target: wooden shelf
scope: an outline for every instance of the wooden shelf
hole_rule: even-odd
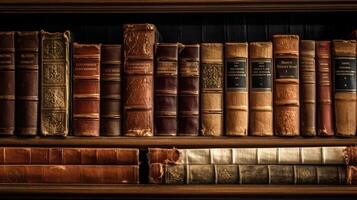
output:
[[[317,137],[311,138],[293,137],[295,138],[279,137],[203,137],[100,137],[96,138],[76,137],[70,136],[65,138],[49,138],[51,137],[43,138],[19,138],[15,137],[5,138],[0,138],[0,146],[42,146],[85,147],[135,147],[139,148],[160,147],[198,148],[221,147],[261,147],[306,146],[334,146],[353,145],[357,145],[357,137],[349,138],[338,138],[334,137],[328,138],[319,138]]]

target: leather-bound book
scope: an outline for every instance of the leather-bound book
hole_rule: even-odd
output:
[[[354,136],[356,133],[356,66],[356,40],[333,40],[332,45],[333,43],[332,53],[333,51],[333,61],[334,73],[333,77],[334,82],[335,106],[335,121],[336,135],[345,137]]]
[[[357,166],[347,166],[347,184],[351,184],[356,185],[357,183]]]
[[[316,82],[315,47],[315,41],[311,40],[301,40],[300,45],[300,72],[301,80],[300,78],[301,106],[300,120],[301,136],[316,136]]]
[[[121,85],[122,53],[122,49],[121,45],[101,45],[101,77],[100,88],[101,98],[100,102],[101,106],[100,111],[100,136],[119,136],[121,133]]]
[[[199,133],[199,92],[200,82],[199,78],[200,74],[200,44],[192,44],[190,45],[184,45],[180,51],[179,56],[179,74],[178,97],[178,136],[197,136]]]
[[[332,71],[331,64],[331,54],[330,41],[317,41],[315,47],[316,45],[316,54],[317,86],[317,136],[333,136],[334,134],[333,107],[332,98],[332,81],[331,75]]]
[[[248,80],[249,79],[248,72],[248,43],[225,43],[225,99],[225,125],[226,129],[225,134],[228,136],[247,136],[248,134],[248,94],[249,83]]]
[[[126,24],[123,26],[124,32],[124,42],[123,46],[124,50],[124,74],[125,72],[124,81],[124,106],[123,110],[124,118],[123,124],[124,126],[124,130],[123,134],[126,136],[153,136],[154,131],[153,116],[153,90],[154,82],[153,77],[154,55],[154,46],[156,38],[156,27],[152,24]]]
[[[52,33],[41,31],[41,112],[40,114],[41,134],[45,136],[53,135],[58,136],[66,136],[69,131],[69,114],[70,103],[69,99],[70,87],[70,67],[69,54],[70,32],[68,31],[61,33]]]
[[[295,35],[273,35],[274,61],[274,120],[275,134],[278,136],[297,136],[300,134],[299,129],[300,120],[299,115],[299,53],[299,36]]]
[[[223,67],[223,43],[202,43],[201,46],[201,96],[200,105],[201,131],[201,135],[206,136],[223,136],[223,87],[224,83],[223,72],[224,68]]]
[[[251,42],[249,45],[250,86],[250,111],[249,115],[250,117],[249,121],[250,127],[250,135],[255,136],[273,136],[273,57],[273,46],[271,42]]]
[[[351,147],[346,147],[346,149],[344,151],[344,156],[346,165],[356,165],[357,167],[357,146],[349,146]]]
[[[155,108],[155,120],[154,118],[155,126],[155,135],[160,136],[175,136],[177,133],[177,100],[178,78],[178,57],[179,43],[158,43],[156,47],[156,53],[155,57],[156,61],[155,66],[154,96]]]
[[[15,77],[16,81],[15,88],[15,96],[16,100],[15,111],[15,127],[15,131],[16,135],[21,136],[35,136],[38,131],[38,111],[39,89],[39,44],[40,46],[39,37],[39,32],[35,31],[33,32],[17,32],[15,40],[16,56],[16,64]]]
[[[75,136],[99,136],[100,122],[99,124],[100,102],[100,64],[101,46],[97,44],[82,44],[74,43],[73,46],[73,93],[73,132]]]
[[[0,183],[50,183],[73,184],[139,184],[139,166],[137,165],[63,165],[2,165],[0,168]]]
[[[4,116],[0,118],[0,136],[9,136],[14,134],[15,126],[15,32],[0,32],[0,113]]]

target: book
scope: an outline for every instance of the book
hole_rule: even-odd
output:
[[[40,32],[41,54],[41,106],[40,110],[41,110],[40,116],[41,131],[40,131],[43,136],[48,136],[52,135],[59,136],[66,136],[69,132],[69,115],[70,103],[69,99],[70,87],[70,68],[69,53],[70,33],[69,31],[53,33],[42,31]]]
[[[125,24],[123,27],[124,41],[123,45],[124,51],[124,74],[125,72],[124,81],[124,106],[123,110],[124,118],[123,124],[124,126],[124,130],[123,134],[126,136],[153,136],[154,131],[153,116],[154,107],[153,102],[153,89],[154,83],[153,76],[154,54],[154,45],[156,41],[156,27],[152,24]]]
[[[225,43],[225,50],[224,48],[225,56],[225,125],[226,129],[225,134],[228,136],[248,136],[248,113],[249,109],[248,104],[249,99],[248,96],[249,81],[248,68],[248,43]]]
[[[353,185],[357,184],[357,167],[355,166],[347,166],[347,181],[346,179],[347,184],[355,184]]]
[[[250,128],[250,135],[255,136],[273,136],[273,56],[273,46],[271,42],[250,42],[249,45],[249,55],[250,77],[250,112],[249,116],[250,116],[249,122]]]
[[[331,76],[332,72],[331,63],[331,54],[330,41],[317,41],[315,47],[316,45],[316,59],[317,81],[317,136],[333,136],[334,134],[333,107],[332,96],[332,80]]]
[[[301,40],[300,45],[300,76],[301,74],[300,83],[300,91],[301,95],[300,100],[301,101],[300,120],[301,136],[317,136],[316,129],[316,125],[315,127],[316,121],[316,72],[315,67],[316,69],[315,58],[315,41],[311,40]]]
[[[201,135],[206,136],[223,136],[223,90],[224,82],[223,75],[224,71],[223,64],[224,57],[223,50],[223,43],[201,43],[201,85],[200,108],[201,130]]]
[[[299,35],[273,35],[274,61],[274,120],[275,134],[278,136],[298,136],[300,132],[299,102]]]
[[[35,31],[31,32],[16,32],[15,43],[16,54],[15,57],[15,78],[16,82],[15,87],[15,119],[15,134],[18,136],[33,136],[37,135],[38,131],[38,112],[39,90],[39,48],[40,44],[39,39],[39,32]]]
[[[101,97],[100,102],[100,136],[119,136],[121,133],[121,85],[122,55],[122,49],[121,45],[108,44],[101,46],[101,62],[100,93]]]
[[[177,101],[178,79],[178,57],[179,43],[159,43],[156,45],[155,64],[154,96],[155,108],[155,115],[154,120],[155,126],[155,135],[160,136],[173,136],[177,135]]]
[[[0,91],[0,113],[4,116],[0,118],[0,136],[9,136],[14,134],[15,126],[15,32],[0,32],[0,86],[1,84]]]
[[[201,165],[190,165],[186,164],[182,165],[175,165],[155,163],[150,165],[149,179],[151,183],[176,184],[320,184],[329,185],[346,184],[346,166],[330,166],[308,165],[215,165],[211,164]]]
[[[346,147],[342,146],[332,146],[330,147],[292,147],[270,148],[222,148],[200,149],[179,149],[149,148],[148,159],[150,163],[188,164],[295,164],[328,165],[343,165],[345,162],[345,151]]]
[[[119,148],[89,148],[47,147],[0,147],[0,165],[37,165],[35,164],[43,165],[139,165],[139,149]]]
[[[82,44],[74,43],[73,46],[73,112],[73,134],[76,136],[98,136],[100,135],[99,131],[100,127],[99,119],[100,107],[100,61],[101,45],[97,44]]]
[[[333,77],[334,87],[334,103],[335,123],[336,135],[345,137],[354,136],[356,133],[356,70],[356,40],[333,40],[332,43],[333,63],[334,73]]]
[[[200,44],[191,44],[187,45],[181,46],[179,54],[179,65],[178,104],[178,136],[195,136],[199,135],[199,105],[200,75]]]
[[[73,184],[139,184],[139,166],[137,165],[63,165],[0,165],[0,183],[50,183]]]

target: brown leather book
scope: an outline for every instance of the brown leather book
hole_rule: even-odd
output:
[[[334,131],[332,95],[331,60],[331,54],[330,41],[317,41],[315,47],[316,45],[316,54],[317,86],[317,136],[334,136]]]
[[[32,165],[36,164],[45,165],[51,165],[55,164],[60,165],[139,165],[139,149],[113,148],[65,148],[57,147],[53,148],[21,147],[0,147],[0,164],[11,165]]]
[[[0,135],[5,136],[13,135],[15,128],[15,32],[0,32],[0,112],[3,117],[0,118]]]
[[[336,135],[345,137],[354,136],[356,133],[356,71],[356,40],[333,40],[333,46],[332,50],[333,54],[334,77],[335,109],[335,121]]]
[[[195,136],[199,135],[199,98],[200,76],[200,44],[192,44],[190,45],[184,45],[180,51],[179,56],[179,73],[178,96],[178,136]]]
[[[228,136],[248,136],[248,113],[249,109],[248,104],[249,99],[248,96],[249,81],[248,56],[248,43],[225,43],[225,99],[225,124],[226,130],[225,134]]]
[[[99,136],[100,122],[99,124],[100,102],[100,61],[101,45],[95,44],[82,44],[74,43],[73,46],[73,80],[73,132],[75,136]]]
[[[301,100],[300,120],[301,136],[316,136],[316,82],[315,47],[315,41],[311,40],[301,40],[300,45],[300,86]]]
[[[39,130],[37,129],[38,123],[38,111],[39,89],[39,32],[35,31],[33,32],[17,32],[15,41],[16,55],[16,65],[15,76],[16,82],[15,87],[16,101],[15,110],[16,126],[15,131],[16,135],[21,136],[35,136]]]
[[[271,42],[251,42],[249,45],[250,85],[250,118],[249,122],[250,126],[250,135],[255,136],[273,136],[273,57],[273,46]]]
[[[204,136],[223,136],[223,88],[224,82],[223,75],[224,71],[223,64],[223,43],[202,43],[201,46],[201,109],[200,107],[201,113],[201,134]]]
[[[69,55],[70,31],[53,33],[41,31],[41,112],[40,114],[41,134],[45,136],[53,135],[58,136],[66,136],[69,131],[69,113],[70,103],[69,99],[70,87],[70,70]]]
[[[0,168],[0,183],[57,183],[76,184],[80,183],[85,184],[139,184],[139,165],[104,165],[106,166],[100,165],[2,165]]]
[[[179,43],[158,43],[156,47],[156,53],[155,57],[156,61],[155,66],[154,100],[155,104],[155,135],[160,136],[175,136],[177,133],[177,104],[178,70],[178,57]]]
[[[124,50],[124,74],[125,72],[124,80],[125,84],[124,91],[124,119],[123,123],[124,127],[124,136],[153,136],[154,129],[153,120],[153,88],[154,84],[153,79],[153,72],[154,48],[156,31],[156,27],[152,24],[126,24],[123,26],[124,32],[124,42],[123,46]]]
[[[121,133],[121,85],[122,53],[122,49],[121,45],[101,45],[101,73],[100,84],[101,102],[100,115],[100,136],[119,136]]]
[[[300,124],[299,115],[299,36],[295,35],[273,35],[274,59],[274,120],[275,134],[278,136],[299,136],[299,122]]]

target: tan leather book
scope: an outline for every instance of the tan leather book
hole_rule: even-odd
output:
[[[206,136],[223,136],[223,71],[223,61],[224,57],[223,52],[223,43],[201,43],[201,94],[200,105],[201,131],[201,135]]]
[[[249,45],[249,55],[250,77],[250,111],[249,115],[250,117],[249,121],[250,127],[250,135],[255,136],[273,136],[273,56],[273,46],[271,42],[251,42]]]
[[[41,118],[40,122],[41,126],[41,134],[44,136],[66,136],[69,132],[69,113],[70,103],[69,99],[70,87],[70,72],[69,53],[70,33],[69,31],[53,33],[42,31],[40,32],[41,40],[41,114]]]
[[[345,137],[354,136],[356,133],[356,71],[356,40],[333,40],[332,42],[333,46],[332,50],[333,56],[334,75],[333,76],[334,80],[335,114],[335,121],[336,135]]]
[[[301,136],[316,136],[316,75],[315,52],[315,41],[311,40],[301,40],[300,45],[300,91],[301,95],[300,100],[301,101],[300,120]]]
[[[73,46],[73,106],[73,132],[75,136],[99,136],[99,132],[100,126],[99,122],[100,104],[100,61],[101,45],[95,44],[82,44],[74,43]]]
[[[300,134],[299,127],[300,122],[299,113],[299,50],[299,36],[295,35],[273,35],[274,61],[274,120],[275,134],[278,136],[297,136]]]
[[[0,168],[0,183],[50,183],[73,184],[139,184],[139,166],[137,165],[63,165],[2,165]]]
[[[249,109],[248,104],[249,99],[248,96],[249,81],[248,56],[248,43],[225,43],[225,87],[225,125],[226,129],[225,134],[228,136],[248,136],[248,113]]]
[[[123,26],[124,36],[124,41],[123,45],[124,51],[124,97],[123,110],[124,118],[123,122],[124,128],[123,134],[126,136],[153,136],[154,132],[153,115],[154,108],[153,99],[153,92],[154,82],[153,78],[154,54],[154,50],[156,27],[152,24],[126,24]]]
[[[15,128],[15,32],[0,32],[0,112],[3,117],[0,118],[0,136],[9,136],[14,134]]]

